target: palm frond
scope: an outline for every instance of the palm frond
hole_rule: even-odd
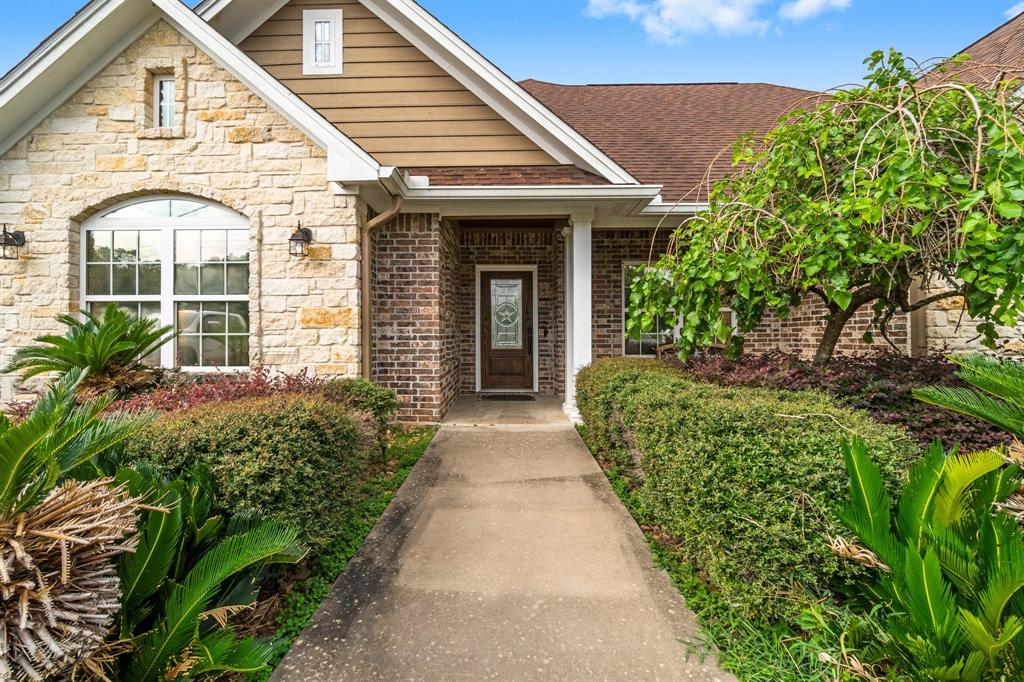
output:
[[[843,452],[850,478],[851,500],[840,510],[840,518],[861,540],[871,550],[888,566],[893,567],[902,559],[901,551],[891,529],[892,501],[883,483],[880,471],[869,455],[864,441],[858,438],[843,444]]]
[[[265,522],[246,533],[229,537],[205,554],[189,572],[183,584],[173,586],[166,601],[164,614],[152,631],[137,642],[137,653],[133,655],[123,675],[126,682],[147,682],[159,676],[181,650],[185,648],[193,634],[201,614],[208,609],[223,582],[232,576],[254,565],[280,561],[292,561],[304,551],[297,539],[297,531],[288,527],[274,522]]]
[[[950,359],[960,367],[957,373],[967,383],[995,396],[1024,407],[1024,364],[1009,358],[1001,358],[980,353],[973,353],[954,356]]]
[[[934,441],[926,450],[922,458],[911,467],[907,483],[901,494],[897,509],[897,528],[903,538],[912,543],[915,548],[921,550],[932,512],[941,487],[946,455],[940,442]]]
[[[234,673],[251,674],[265,669],[274,654],[275,649],[272,641],[253,638],[239,640],[234,632],[227,628],[214,631],[199,640],[193,650],[196,661],[189,672],[191,676],[196,677],[217,673],[221,674]]]
[[[978,480],[1002,467],[1004,462],[1001,454],[996,449],[962,454],[954,452],[946,458],[942,483],[936,499],[932,522],[939,527],[949,527],[959,522],[967,512],[967,493]]]
[[[956,604],[949,586],[943,578],[941,567],[937,554],[931,549],[922,556],[916,549],[908,546],[906,550],[904,581],[906,597],[902,605],[921,631],[937,639],[935,643],[949,650],[953,649],[956,621]]]
[[[928,387],[913,390],[913,395],[919,400],[978,418],[997,426],[1019,437],[1024,437],[1024,408],[988,395],[967,389],[951,387]]]
[[[175,550],[179,543],[182,530],[181,481],[176,481],[164,490],[159,491],[159,498],[152,501],[166,509],[152,509],[143,513],[141,521],[141,531],[136,552],[121,559],[119,570],[122,586],[122,635],[128,638],[137,621],[136,613],[145,600],[154,594],[165,580],[175,557]],[[132,491],[140,495],[147,494],[145,490]],[[151,488],[147,497],[152,498],[154,492]]]

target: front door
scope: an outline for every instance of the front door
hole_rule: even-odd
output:
[[[483,271],[480,276],[480,339],[481,389],[486,390],[504,389],[511,390],[531,390],[533,386],[533,272]]]

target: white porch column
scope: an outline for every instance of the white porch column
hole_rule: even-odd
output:
[[[589,364],[592,359],[592,214],[574,214],[571,219],[571,228],[567,229],[566,248],[566,341],[565,402],[562,408],[574,423],[579,423],[580,417],[575,400],[576,374],[580,368]]]

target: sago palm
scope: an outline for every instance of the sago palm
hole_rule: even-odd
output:
[[[119,678],[129,682],[155,682],[166,679],[212,677],[227,673],[255,673],[265,668],[274,652],[272,642],[238,636],[229,623],[231,615],[255,603],[258,571],[270,563],[295,563],[305,554],[295,529],[276,522],[239,519],[226,520],[209,512],[213,508],[212,487],[201,473],[189,484],[179,479],[167,483],[135,470],[120,470],[117,475],[133,493],[157,498],[168,511],[150,511],[143,514],[137,552],[121,558],[119,570],[124,589],[120,636],[131,645],[131,650],[121,657]]]
[[[879,577],[867,594],[883,605],[885,631],[881,647],[898,672],[909,673],[916,679],[965,680],[1021,679],[1024,669],[1024,533],[997,505],[1022,486],[1020,469],[1006,464],[1002,452],[993,450],[965,454],[945,453],[939,443],[933,444],[913,468],[895,509],[877,468],[859,439],[844,449],[850,478],[851,500],[840,517],[856,535],[861,546],[836,537],[832,546],[839,554],[879,570]]]
[[[68,328],[64,335],[46,335],[35,338],[38,345],[19,348],[4,372],[21,372],[26,378],[50,372],[64,374],[74,369],[84,370],[87,374],[82,387],[92,394],[108,390],[127,390],[147,383],[153,374],[142,365],[144,359],[174,337],[175,333],[170,326],[162,327],[152,319],[134,317],[111,302],[100,317],[84,311],[81,318],[75,315],[61,315],[56,319]]]
[[[976,417],[1002,428],[1018,438],[1024,438],[1024,364],[1010,359],[1002,359],[979,353],[950,357],[959,367],[957,375],[974,388],[944,387],[931,387],[914,390],[914,395],[922,401]]]
[[[14,424],[0,414],[0,583],[3,597],[0,619],[0,679],[33,680],[62,676],[79,667],[98,674],[102,663],[96,659],[120,609],[120,583],[117,572],[117,557],[133,547],[139,501],[108,477],[84,482],[67,479],[69,474],[138,432],[149,421],[143,416],[100,417],[110,400],[75,403],[75,388],[83,372],[73,369],[43,397],[24,421]]]

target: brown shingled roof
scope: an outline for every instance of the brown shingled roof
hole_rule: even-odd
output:
[[[433,167],[403,168],[409,175],[428,176],[431,185],[444,186],[479,185],[487,186],[516,185],[589,185],[610,184],[606,179],[571,165],[559,165],[555,166],[506,166],[464,167]]]
[[[921,79],[926,82],[951,78],[980,85],[992,84],[999,78],[1013,78],[1020,79],[1024,74],[1024,14],[1018,14],[972,44],[960,50],[956,54],[966,54],[970,56],[966,63],[949,67],[948,71],[935,70]]]
[[[722,177],[730,167],[732,145],[746,132],[763,133],[773,127],[781,114],[818,94],[812,91],[767,84],[712,83],[611,85],[561,85],[528,79],[520,85],[644,184],[664,184],[663,199],[672,201],[682,198],[688,201],[705,200],[706,195],[697,196],[696,188],[702,188],[709,167],[722,150],[727,150],[714,164],[712,178]]]

